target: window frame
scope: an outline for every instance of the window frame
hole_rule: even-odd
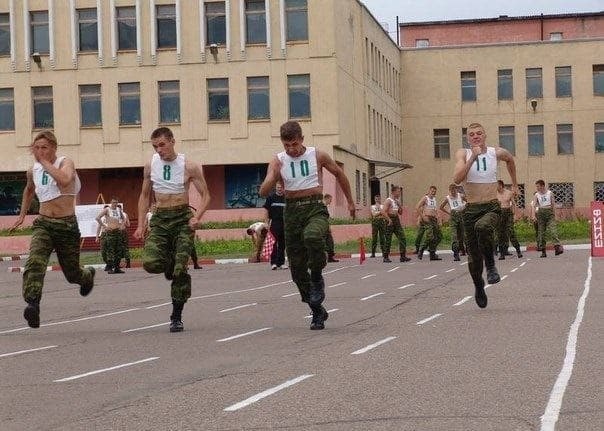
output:
[[[476,71],[460,71],[461,98],[461,102],[477,102],[477,76]]]
[[[574,155],[574,145],[573,128],[573,124],[565,123],[563,124],[556,124],[557,148],[558,155]],[[564,148],[565,145],[568,148]],[[564,152],[561,150],[565,150]]]
[[[6,132],[15,131],[15,107],[14,92],[14,88],[10,87],[0,88],[0,115],[0,132]],[[7,123],[7,127],[4,127],[2,121],[8,120]],[[6,104],[7,108],[1,108]]]
[[[11,44],[10,35],[11,31],[10,24],[10,13],[0,13],[0,34],[4,33],[6,36],[6,48],[2,50],[2,45],[0,45],[0,57],[10,55],[11,49]]]
[[[157,49],[175,49],[177,46],[177,35],[176,12],[176,4],[163,4],[161,5],[156,5],[156,27],[157,29],[156,36]],[[170,38],[170,40],[162,43],[162,32],[165,36]]]
[[[308,4],[307,0],[284,0],[284,5],[286,42],[298,43],[307,42],[309,41],[308,10]],[[302,28],[295,28],[293,24],[295,23],[300,24],[297,20],[301,19],[305,20],[304,21],[303,25],[299,26]],[[303,3],[303,5],[299,5],[295,3]]]
[[[543,75],[542,68],[525,68],[525,84],[526,100],[543,98]]]
[[[567,98],[572,97],[572,66],[560,66],[555,68],[555,88],[556,98]]]
[[[438,129],[433,129],[433,138],[434,158],[440,160],[450,160],[451,156],[450,145],[450,129],[446,128],[442,128]],[[442,140],[442,142],[438,141]]]
[[[158,91],[158,124],[168,125],[181,124],[181,109],[180,102],[181,104],[180,91],[180,80],[166,80],[164,81],[158,81],[157,89]],[[176,96],[177,99],[175,115],[169,118],[166,118],[170,111],[166,111],[169,107],[164,104],[171,101]],[[173,86],[176,88],[169,88]]]
[[[226,37],[227,33],[226,24],[226,6],[224,1],[219,2],[208,2],[204,3],[205,11],[205,16],[206,40],[208,45],[215,44],[219,46],[222,45],[226,45]],[[216,7],[216,5],[222,5],[222,10],[210,10]]]
[[[115,11],[117,44],[117,51],[136,51],[138,47],[137,46],[136,32],[138,23],[137,24],[136,10],[136,6],[117,6]],[[134,36],[132,41],[130,37],[127,38],[128,42],[127,46],[123,46],[122,41],[126,41],[126,38],[121,36],[130,36],[124,30],[128,27],[128,33],[131,33],[131,29],[134,28]],[[131,16],[120,16],[121,13],[126,13],[127,11],[134,14]],[[131,25],[133,21],[134,26]]]
[[[246,45],[251,45],[266,44],[267,40],[266,27],[266,15],[265,0],[245,0],[245,9],[244,13],[245,17],[245,29]],[[255,34],[253,30],[257,27],[261,29],[261,31],[256,40],[249,36]],[[261,9],[252,9],[247,6],[252,4],[257,5],[261,5]],[[260,22],[253,22],[256,18]]]
[[[604,96],[604,64],[593,64],[592,67],[592,72],[593,94],[594,96],[599,97]]]
[[[126,82],[122,83],[118,83],[119,118],[119,126],[141,126],[141,116],[140,93],[140,82]],[[128,122],[124,121],[124,117],[123,113],[124,111],[125,101],[129,99],[134,99],[136,96],[137,104],[137,111],[138,123],[135,118],[134,122]],[[131,90],[126,86],[133,86],[136,85],[136,90]],[[129,112],[133,112],[130,109]]]
[[[32,130],[50,129],[54,129],[54,103],[53,98],[54,94],[52,86],[31,86],[32,104]],[[38,124],[38,115],[44,113],[39,111],[39,108],[44,106],[44,104],[50,102],[50,120],[48,123]],[[50,90],[50,95],[46,94],[35,94],[39,92],[47,91]]]
[[[247,78],[248,113],[248,121],[257,121],[270,120],[271,116],[270,107],[270,76],[253,76]],[[263,116],[252,116],[253,108],[252,110],[253,102],[253,95],[265,95],[266,99],[266,114]]]
[[[505,149],[515,156],[516,155],[515,138],[515,126],[499,126],[498,130],[499,134],[499,146]],[[511,142],[506,142],[506,140],[511,140]]]
[[[505,100],[513,100],[514,96],[513,85],[513,69],[499,69],[497,72],[498,84],[497,88],[498,96],[498,101]]]
[[[82,8],[76,10],[77,28],[77,32],[78,52],[94,52],[98,51],[98,13],[96,8]],[[93,30],[90,30],[90,33],[94,35],[94,40],[93,47],[82,49],[82,34],[87,32],[82,31],[83,26],[89,26],[93,23]],[[81,15],[82,12],[94,12],[94,19],[88,17],[84,18]]]
[[[311,87],[310,74],[293,74],[287,76],[288,104],[288,118],[291,119],[309,120],[312,118],[311,97]],[[296,107],[294,110],[294,103],[298,101],[293,99],[292,95],[299,94],[306,96],[307,107]],[[305,77],[307,78],[307,83],[292,83],[292,80],[299,78],[301,79]],[[299,111],[303,115],[296,115],[295,116]],[[305,111],[304,108],[308,108]]]
[[[602,123],[594,123],[594,147],[595,153],[604,153],[604,122],[600,122]],[[598,144],[601,142],[601,145]]]
[[[30,11],[30,41],[31,39],[30,55],[36,52],[40,54],[50,54],[49,14],[47,10],[41,10],[39,11]],[[36,35],[40,36],[44,36],[44,28],[45,30],[45,44],[46,46],[36,43]],[[45,16],[45,20],[39,20],[35,17],[42,17]]]
[[[102,99],[101,84],[83,84],[78,86],[80,115],[80,128],[97,128],[102,127]],[[83,104],[86,102],[93,102],[98,109],[98,117],[91,123],[85,122],[85,112],[88,108]]]
[[[527,135],[528,157],[541,157],[545,155],[544,126],[542,125],[527,125]],[[540,152],[535,152],[531,151],[535,144],[538,144],[540,147]],[[540,137],[540,142],[530,142],[532,141],[531,137]],[[540,131],[540,133],[536,133],[533,131]]]
[[[208,111],[208,122],[230,122],[230,103],[229,78],[208,78],[206,81],[207,89]],[[223,98],[222,101],[226,100],[226,104],[220,102],[219,98]],[[223,109],[222,114],[220,113],[220,109]]]

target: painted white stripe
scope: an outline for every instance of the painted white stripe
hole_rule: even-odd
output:
[[[455,268],[451,268],[453,269],[450,269],[444,272],[446,272],[447,273],[455,271]]]
[[[415,285],[415,283],[409,283],[411,284],[407,284],[397,288],[397,289],[401,290],[407,288],[407,287],[411,287]]]
[[[148,310],[165,306],[170,305],[173,303],[171,302],[168,302],[164,303],[151,306],[146,307],[147,311]]]
[[[272,327],[266,327],[264,328],[263,328],[244,333],[225,338],[216,340],[218,342],[223,342],[232,340],[247,336],[272,329]]]
[[[565,391],[572,374],[576,352],[576,347],[579,328],[583,318],[586,300],[590,290],[590,286],[592,275],[592,258],[589,257],[588,262],[587,275],[584,284],[584,290],[582,295],[579,300],[577,307],[577,314],[570,328],[568,339],[566,346],[566,355],[563,362],[563,366],[553,388],[545,411],[541,419],[541,431],[554,431],[556,423],[558,419]]]
[[[236,310],[253,306],[255,306],[258,304],[256,303],[248,303],[250,304],[246,304],[230,308],[225,309],[218,311],[221,313]]]
[[[290,297],[295,295],[299,295],[299,292],[294,292],[289,294],[283,295],[282,294],[282,298]]]
[[[501,279],[502,281],[506,279],[508,276],[507,274],[501,277]]]
[[[417,322],[416,321],[416,325],[422,325],[441,316],[442,314],[443,313],[438,313]]]
[[[472,296],[466,296],[462,300],[452,305],[454,306],[458,306],[463,304],[472,298]]]
[[[355,355],[357,355],[365,353],[381,345],[391,341],[397,338],[396,336],[391,336],[369,345],[361,349],[355,351],[350,354]]]
[[[313,376],[313,374],[306,374],[298,377],[287,381],[279,385],[259,393],[248,398],[242,401],[225,408],[224,411],[232,412],[238,410],[256,402],[288,387],[296,384],[300,382]]]
[[[512,273],[517,271],[519,269],[517,268],[513,268],[510,272]]]
[[[377,293],[360,299],[362,301],[363,301],[382,295],[384,295],[384,292],[379,292],[381,293]]]
[[[463,262],[459,264],[461,266],[466,265],[469,263],[466,261],[464,262]]]
[[[162,323],[156,324],[127,330],[122,331],[122,333],[127,333],[139,331],[143,330],[148,329],[154,328],[167,325],[171,323],[172,322],[164,322]]]
[[[522,262],[520,265],[521,268],[522,266],[526,265],[526,262]]]
[[[9,353],[1,354],[0,353],[0,358],[14,356],[27,353],[45,350],[58,347],[56,345],[52,345],[50,346],[46,346],[38,348],[23,350],[18,351]]]
[[[347,282],[341,282],[339,283],[338,283],[328,286],[329,288],[341,286],[347,284]]]
[[[52,382],[64,382],[74,380],[92,375],[99,374],[105,372],[114,370],[139,364],[159,359],[159,357],[151,357],[145,359],[133,362],[122,364],[107,368],[97,370],[77,375],[55,380]]]
[[[369,278],[374,277],[377,275],[374,273],[375,274],[371,274],[361,277],[361,279],[365,279]]]
[[[339,310],[338,308],[334,308],[334,309],[327,310],[328,313],[331,313]],[[304,317],[305,319],[312,318],[312,315],[308,315]]]
[[[387,271],[388,272],[392,272],[399,269],[400,267],[401,266],[397,266]]]
[[[429,280],[437,277],[439,275],[434,274],[434,275],[424,278],[424,280]]]

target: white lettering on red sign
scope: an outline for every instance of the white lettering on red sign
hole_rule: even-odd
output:
[[[593,229],[594,247],[604,247],[604,235],[602,223],[602,211],[599,209],[594,209],[593,212],[592,223]]]

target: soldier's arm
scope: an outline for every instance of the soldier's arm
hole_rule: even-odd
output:
[[[11,232],[22,224],[29,208],[34,197],[35,193],[35,186],[33,180],[33,174],[31,169],[29,169],[26,174],[26,185],[23,192],[22,200],[20,209],[20,213],[17,219],[13,225],[8,231]]]
[[[196,163],[190,162],[189,169],[190,174],[191,182],[200,195],[201,197],[201,202],[199,206],[196,211],[195,217],[195,222],[199,223],[208,206],[210,202],[210,194],[203,173],[202,167]]]
[[[350,183],[344,172],[326,152],[317,150],[318,169],[324,168],[334,175],[344,194],[347,200],[348,205],[348,209],[352,218],[354,219],[356,210],[355,204],[352,195]]]

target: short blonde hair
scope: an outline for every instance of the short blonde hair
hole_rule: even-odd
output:
[[[35,142],[41,139],[44,139],[56,147],[58,146],[57,138],[56,137],[52,131],[48,130],[43,130],[36,135],[33,141],[34,142]]]

